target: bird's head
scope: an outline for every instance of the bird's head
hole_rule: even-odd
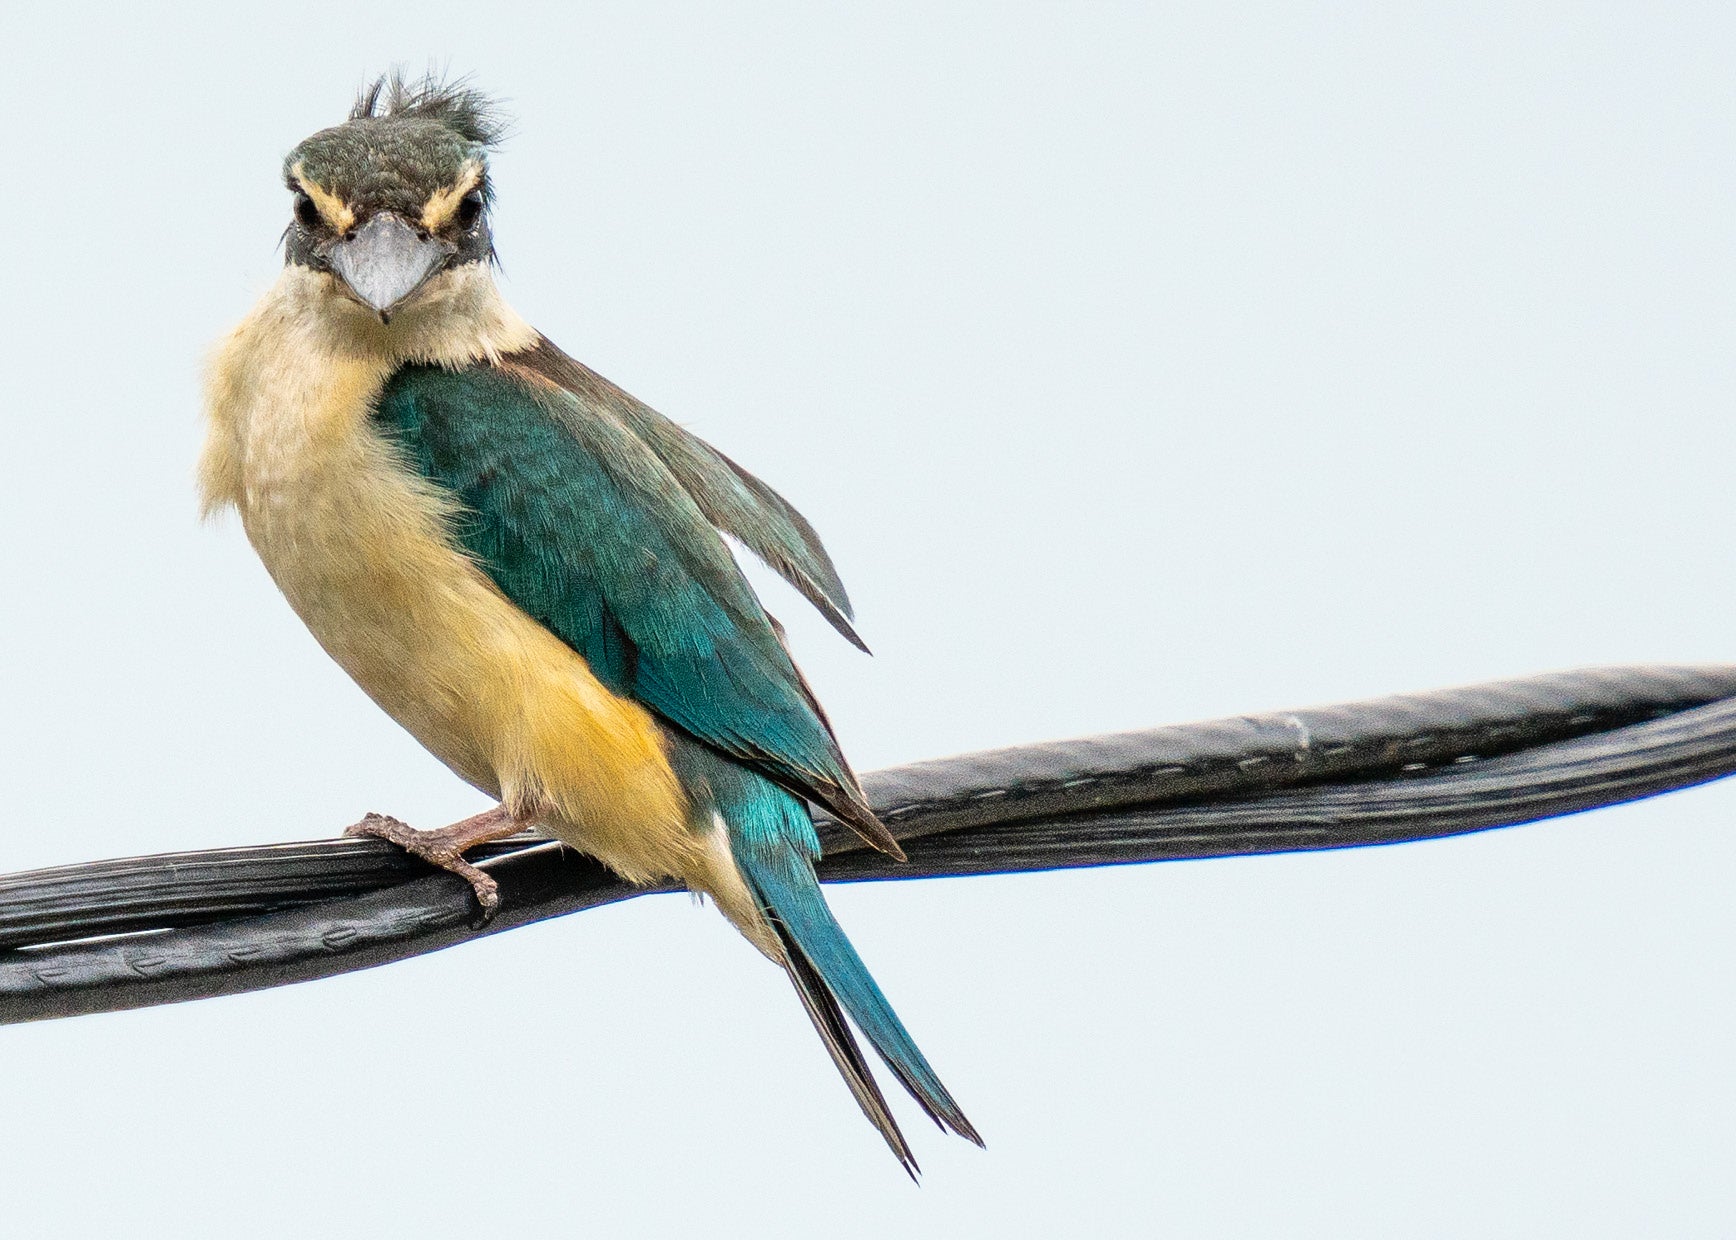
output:
[[[386,324],[397,313],[430,296],[450,274],[494,259],[489,224],[488,154],[503,130],[487,98],[462,84],[445,84],[432,77],[412,84],[394,73],[363,90],[345,123],[316,133],[298,145],[284,160],[285,180],[295,199],[285,240],[286,262],[329,274],[331,295],[358,304]]]

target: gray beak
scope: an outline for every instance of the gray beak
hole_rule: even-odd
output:
[[[453,245],[421,235],[397,215],[383,211],[373,216],[358,232],[331,247],[328,258],[334,271],[358,300],[379,314],[382,322],[388,322],[393,311],[420,288],[456,252]]]

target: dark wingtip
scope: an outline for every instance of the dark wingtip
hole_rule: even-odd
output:
[[[733,472],[739,482],[766,507],[778,514],[794,533],[805,555],[794,559],[769,547],[755,549],[785,579],[797,584],[792,573],[801,577],[805,583],[797,587],[818,606],[817,594],[846,619],[854,619],[854,608],[838,572],[812,524],[778,492],[724,454],[706,444],[706,449]]]
[[[839,815],[843,822],[867,844],[898,862],[907,862],[908,858],[897,839],[890,831],[866,805],[852,800],[848,807],[849,813]],[[833,807],[835,812],[844,807]]]
[[[867,805],[859,788],[853,789],[839,786],[835,781],[829,781],[824,791],[830,794],[818,801],[836,820],[851,831],[867,845],[901,864],[909,859],[897,839]],[[804,794],[811,797],[815,794],[810,790]]]
[[[821,614],[837,633],[860,651],[871,656],[873,652],[856,632],[849,617],[827,597],[819,587],[804,575],[801,593]]]

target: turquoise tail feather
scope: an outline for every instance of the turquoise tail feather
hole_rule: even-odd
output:
[[[808,858],[788,855],[779,859],[765,856],[767,850],[737,847],[737,862],[752,889],[784,938],[802,957],[915,1100],[939,1124],[980,1145],[981,1138],[946,1089],[908,1033],[828,908]],[[776,795],[793,800],[777,789]]]
[[[981,1138],[920,1051],[830,911],[813,870],[820,846],[806,804],[766,779],[698,746],[678,744],[677,766],[691,789],[703,787],[726,825],[736,864],[786,950],[788,973],[810,1017],[859,1104],[903,1164],[914,1174],[916,1163],[843,1017],[847,1016],[915,1100],[938,1125],[982,1146]]]

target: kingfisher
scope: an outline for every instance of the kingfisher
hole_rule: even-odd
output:
[[[301,141],[282,165],[292,204],[281,277],[215,350],[206,379],[207,435],[198,470],[205,513],[233,508],[275,584],[324,649],[385,712],[497,807],[437,831],[370,814],[351,832],[381,837],[470,880],[485,917],[499,905],[495,881],[463,858],[465,850],[532,825],[640,885],[672,879],[710,900],[753,946],[784,970],[856,1101],[913,1178],[918,1168],[851,1025],[932,1120],[979,1145],[982,1140],[905,1029],[828,908],[813,868],[820,849],[810,806],[819,806],[874,847],[902,859],[898,843],[873,812],[821,706],[723,538],[730,535],[799,591],[843,637],[860,647],[846,590],[812,526],[776,491],[704,442],[563,352],[508,306],[494,280],[489,159],[504,130],[494,103],[467,83],[389,74],[363,89],[345,121]]]

